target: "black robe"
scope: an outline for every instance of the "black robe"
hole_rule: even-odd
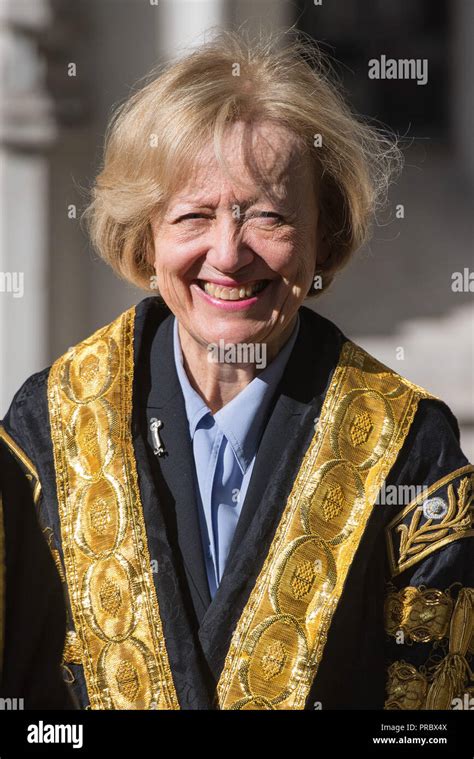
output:
[[[0,436],[0,544],[1,548],[0,569],[1,588],[0,593],[0,641],[0,697],[3,701],[3,709],[73,709],[73,699],[62,677],[61,663],[66,631],[66,610],[60,579],[47,543],[47,536],[43,536],[36,518],[33,494],[34,478],[9,441]]]
[[[174,365],[171,312],[156,298],[147,298],[138,305],[135,312],[132,435],[149,555],[159,570],[153,576],[176,695],[182,709],[219,709],[215,691],[234,631],[261,570],[302,460],[314,435],[318,418],[346,338],[334,324],[304,307],[300,309],[301,330],[271,405],[247,493],[219,589],[211,602],[201,545],[196,498],[196,478],[184,402]],[[427,704],[426,692],[435,677],[444,682],[455,662],[458,674],[457,688],[469,693],[468,665],[473,650],[468,642],[460,652],[452,650],[453,627],[457,638],[472,635],[474,571],[472,506],[457,531],[448,525],[449,542],[433,538],[419,560],[401,561],[400,525],[412,526],[413,513],[391,503],[374,506],[349,571],[328,632],[322,660],[306,700],[306,709],[441,708]],[[385,481],[385,486],[430,486],[430,499],[447,498],[450,487],[455,496],[463,479],[469,478],[472,503],[472,471],[459,445],[459,430],[455,417],[443,402],[429,398],[420,400],[416,414],[396,460]],[[47,393],[49,368],[30,377],[17,393],[2,424],[36,466],[42,490],[38,511],[42,529],[51,529],[52,545],[64,563]],[[81,660],[65,656],[68,679],[81,708],[90,705]],[[155,457],[149,426],[151,417],[160,417],[166,457]],[[437,628],[419,622],[428,616],[439,621]],[[455,691],[440,685],[450,705]],[[461,590],[464,616],[454,607]],[[437,590],[439,595],[426,597],[425,590]],[[74,629],[68,600],[70,633]]]

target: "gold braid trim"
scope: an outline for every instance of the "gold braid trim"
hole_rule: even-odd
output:
[[[401,659],[401,661],[392,662],[388,670],[387,697],[384,708],[388,710],[423,709],[426,698],[428,686],[428,681],[426,675],[416,669],[417,668]]]
[[[449,640],[449,654],[440,664],[435,674],[434,679],[427,696],[426,709],[450,709],[454,697],[460,697],[464,691],[472,675],[465,657],[474,631],[474,588],[462,588],[459,593],[451,620]]]
[[[393,662],[388,669],[387,694],[385,709],[410,709],[449,710],[453,708],[453,700],[457,698],[462,700],[465,695],[472,692],[470,681],[473,676],[466,658],[474,631],[474,588],[463,588],[459,592],[449,624],[449,648],[448,653],[435,668],[433,674],[429,675],[426,666],[419,670],[404,660]],[[431,590],[426,593],[437,593]]]
[[[60,553],[58,549],[54,547],[54,533],[51,527],[48,526],[43,529],[43,535],[47,543],[54,561],[58,573],[62,583],[66,583],[66,579],[61,559]]]
[[[67,631],[63,654],[63,663],[72,664],[82,664],[82,650],[79,638],[74,631]]]
[[[179,709],[168,658],[151,569],[131,431],[134,364],[133,343],[135,309],[133,308],[58,359],[51,369],[48,382],[48,399],[65,570],[77,642],[73,655],[81,656],[90,704],[92,709]]]
[[[342,348],[340,360],[325,398],[316,433],[305,455],[265,562],[236,628],[218,686],[220,709],[303,709],[322,657],[330,624],[342,593],[346,578],[381,485],[396,459],[410,427],[420,398],[432,396],[380,364],[352,342],[347,341]]]
[[[395,637],[402,631],[406,639],[418,642],[427,642],[441,639],[447,636],[454,605],[452,598],[446,593],[436,589],[428,589],[421,587],[408,586],[399,591],[394,590],[388,593],[385,603],[385,626],[387,634]]]

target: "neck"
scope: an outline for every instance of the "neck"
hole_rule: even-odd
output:
[[[210,362],[207,347],[197,341],[178,323],[178,332],[183,358],[184,367],[191,385],[202,398],[213,414],[227,404],[243,390],[266,367],[258,368],[255,363],[236,363]],[[278,336],[277,340],[267,344],[267,366],[276,357],[291,334],[296,322],[297,314],[293,319]]]

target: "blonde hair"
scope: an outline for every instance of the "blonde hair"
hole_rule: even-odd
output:
[[[216,157],[222,162],[222,143],[228,126],[241,119],[249,125],[263,119],[288,128],[300,139],[314,165],[319,197],[319,221],[325,237],[327,256],[314,273],[321,275],[322,285],[315,295],[327,288],[336,273],[368,238],[375,213],[385,202],[387,188],[401,162],[401,155],[395,141],[354,115],[346,103],[328,62],[314,42],[292,31],[251,42],[243,32],[222,31],[184,57],[162,68],[155,68],[145,78],[145,83],[114,111],[106,133],[103,165],[92,188],[92,199],[83,214],[94,247],[118,275],[144,289],[152,289],[153,263],[153,242],[150,219],[164,208],[171,194],[188,178],[201,148],[210,140],[214,142]],[[315,144],[315,135],[321,135],[321,146]]]

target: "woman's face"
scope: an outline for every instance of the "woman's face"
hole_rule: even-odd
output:
[[[157,281],[160,294],[190,338],[206,348],[222,339],[227,343],[266,342],[269,355],[275,355],[286,338],[296,313],[313,281],[317,248],[317,230],[318,212],[309,159],[302,160],[296,137],[287,129],[265,122],[255,125],[246,139],[250,145],[252,160],[266,179],[266,191],[262,190],[247,169],[242,150],[242,123],[238,122],[229,128],[224,145],[224,156],[229,167],[231,178],[218,166],[211,144],[200,154],[196,170],[185,187],[172,196],[160,219],[152,220]]]

